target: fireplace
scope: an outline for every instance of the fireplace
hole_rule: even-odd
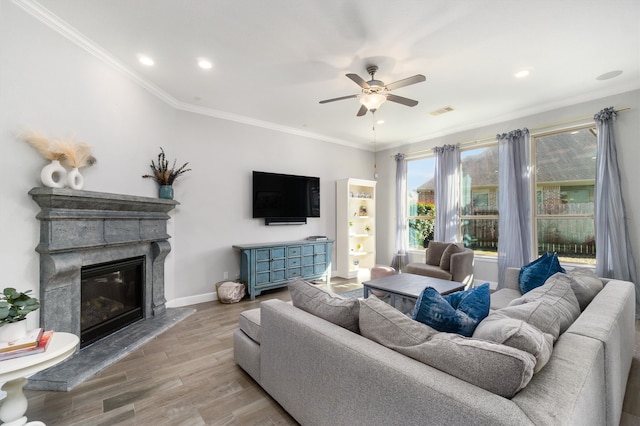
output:
[[[144,270],[144,257],[127,259],[83,267],[81,271],[81,329],[80,346],[83,347],[96,341],[134,322],[143,318],[143,292]]]
[[[55,366],[30,376],[27,389],[67,391],[137,349],[194,312],[193,308],[167,308],[164,290],[164,265],[171,248],[167,231],[168,212],[180,204],[173,200],[74,190],[65,188],[33,188],[29,193],[42,210],[36,215],[40,223],[40,241],[36,249],[40,256],[40,327],[73,333],[83,339],[83,346],[73,357]],[[91,315],[82,307],[88,299],[90,305]],[[126,281],[136,285],[123,285]]]
[[[134,274],[139,274],[140,281],[136,296],[138,305],[135,315],[149,318],[165,312],[164,277],[164,261],[170,251],[169,236],[166,232],[167,222],[170,218],[167,213],[179,203],[173,200],[74,190],[66,188],[42,188],[32,188],[29,193],[42,209],[37,217],[40,221],[40,242],[36,249],[40,254],[40,322],[42,328],[73,333],[85,340],[85,346],[97,339],[93,331],[85,336],[82,325],[82,290],[84,278],[83,273],[98,270],[106,265],[138,259],[139,263]],[[108,321],[130,323],[132,319],[125,315],[124,319],[111,319]],[[119,286],[112,283],[102,287],[106,292]],[[111,331],[121,329],[125,324],[116,324]],[[114,308],[117,303],[112,301],[110,308]],[[104,298],[112,297],[105,293]],[[104,277],[97,280],[105,281]]]

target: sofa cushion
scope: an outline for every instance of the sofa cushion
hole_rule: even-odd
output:
[[[510,398],[527,385],[533,374],[536,359],[531,354],[514,348],[486,341],[473,339],[450,333],[440,333],[428,326],[413,320],[374,296],[361,301],[360,316],[360,327],[362,335],[380,344],[460,379],[503,397]]]
[[[301,280],[295,280],[288,285],[292,301],[294,306],[303,310],[349,330],[358,333],[358,319],[359,307],[358,298],[342,298],[308,282]]]
[[[536,365],[534,371],[535,374],[546,365],[550,358],[553,350],[553,335],[544,333],[537,328],[520,319],[511,318],[500,311],[495,311],[477,325],[472,337],[476,339],[481,339],[501,344],[525,351],[533,355],[536,359]]]
[[[490,293],[489,284],[485,283],[479,287],[457,292],[444,296],[440,295],[438,291],[431,287],[424,288],[416,303],[412,319],[423,323],[439,331],[445,332],[458,333],[464,336],[470,337],[478,323],[488,315],[490,303]]]
[[[566,273],[566,274],[570,279],[570,283],[580,306],[581,312],[585,309],[594,297],[602,290],[603,286],[602,280],[590,269],[586,268],[576,268]]]
[[[555,341],[575,320],[580,314],[579,304],[565,274],[559,273],[548,279],[544,285],[535,289],[512,301],[509,306],[498,311],[509,317],[523,320],[537,328],[544,333],[550,333]]]
[[[239,328],[250,338],[257,343],[260,343],[260,331],[261,327],[260,316],[260,308],[253,309],[241,312],[239,316]]]
[[[519,275],[519,284],[521,292],[524,294],[533,289],[543,285],[546,280],[557,272],[565,272],[565,270],[561,267],[556,253],[550,254],[547,252],[537,259],[521,268]]]
[[[451,244],[449,243],[433,241],[430,241],[428,247],[426,251],[426,264],[439,267],[442,256],[447,247]]]
[[[515,290],[511,288],[503,288],[496,291],[491,294],[491,303],[490,310],[496,310],[504,308],[508,306],[510,302],[522,296],[522,294],[519,290]]]
[[[442,255],[440,260],[439,267],[445,270],[450,270],[450,265],[451,255],[464,251],[464,244],[454,244],[452,243],[447,246]]]

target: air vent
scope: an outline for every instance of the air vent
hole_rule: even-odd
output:
[[[441,115],[455,110],[452,106],[448,106],[435,110],[429,113],[430,115],[435,116]]]

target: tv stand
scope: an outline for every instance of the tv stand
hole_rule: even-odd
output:
[[[331,253],[333,240],[317,241],[302,240],[296,241],[241,245],[234,245],[233,248],[240,251],[240,280],[247,285],[247,291],[252,301],[265,290],[287,286],[291,281],[296,279],[313,280],[321,278],[328,282],[331,274]]]

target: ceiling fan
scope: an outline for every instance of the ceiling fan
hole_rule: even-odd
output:
[[[346,99],[359,98],[361,106],[356,116],[364,116],[369,111],[375,111],[387,100],[405,105],[411,107],[417,105],[418,101],[392,94],[390,92],[395,89],[417,83],[425,81],[426,77],[420,74],[415,75],[386,85],[381,81],[375,79],[375,74],[378,70],[378,66],[372,65],[367,67],[367,71],[371,77],[371,81],[366,81],[356,74],[347,74],[345,75],[362,88],[362,93],[319,101],[322,104]]]

